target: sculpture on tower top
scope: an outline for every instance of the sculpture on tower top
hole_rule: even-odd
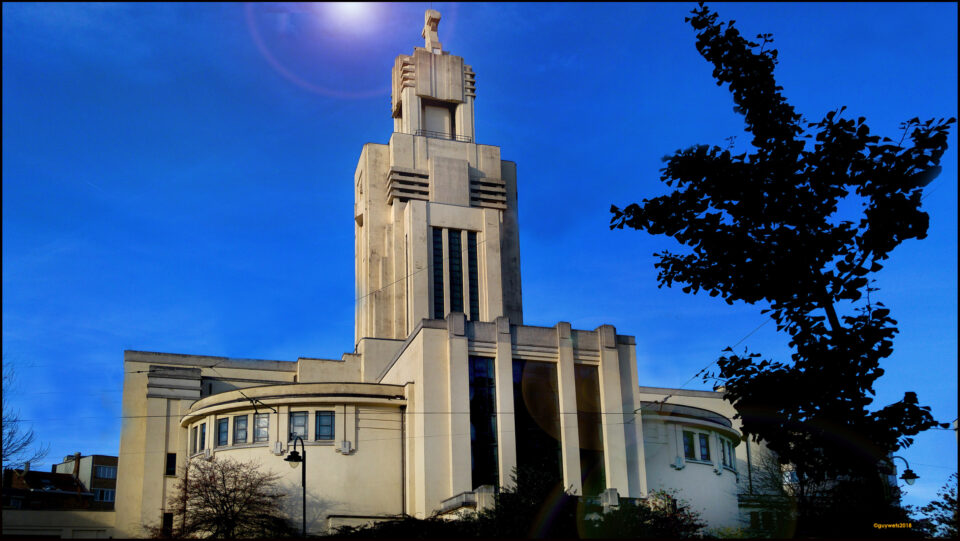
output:
[[[441,16],[439,12],[429,8],[425,13],[425,20],[424,27],[422,31],[422,36],[425,40],[425,49],[439,54],[442,49],[438,36],[438,26]]]

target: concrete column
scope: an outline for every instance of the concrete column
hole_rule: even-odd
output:
[[[556,325],[559,355],[558,362],[560,429],[562,452],[563,487],[571,488],[573,494],[582,494],[581,476],[579,456],[579,442],[573,350],[571,335],[571,325],[567,322],[560,322]]]
[[[482,238],[478,238],[478,258],[480,279],[481,315],[481,321],[491,321],[504,315],[503,308],[503,291],[501,277],[500,227],[499,211],[491,209],[483,209],[483,230]]]
[[[408,319],[411,330],[423,319],[430,319],[432,315],[431,290],[432,274],[430,267],[429,231],[426,202],[417,200],[408,202],[404,218],[406,223],[408,256],[410,261],[407,279],[408,303]]]
[[[167,400],[163,398],[146,398],[145,436],[143,449],[142,474],[142,479],[157,479],[163,470],[165,454],[151,451],[164,448],[166,418],[167,412],[166,404]],[[142,502],[140,510],[139,524],[145,527],[158,525],[161,521],[164,502],[163,484],[154,482],[144,482],[142,488]],[[134,535],[142,535],[143,532],[138,532]]]
[[[624,417],[623,425],[626,449],[629,490],[624,496],[637,498],[646,497],[647,489],[643,440],[642,423],[639,410],[640,404],[635,346],[633,337],[623,337],[625,343],[617,343],[620,373],[620,384]]]
[[[511,476],[517,464],[516,451],[516,438],[513,391],[512,346],[509,318],[499,316],[496,320],[497,331],[496,340],[495,377],[496,406],[497,410],[497,432],[500,487],[507,487],[512,485]]]
[[[448,341],[448,382],[449,388],[448,399],[449,423],[450,483],[449,488],[451,496],[472,490],[471,453],[469,389],[469,374],[468,343],[465,333],[465,316],[458,312],[447,315]]]
[[[616,347],[614,326],[604,324],[596,329],[599,338],[600,362],[599,371],[604,447],[604,463],[607,488],[616,488],[621,493],[627,494],[629,485],[628,481],[624,432],[622,424],[624,420],[620,382],[620,373],[618,353]]]

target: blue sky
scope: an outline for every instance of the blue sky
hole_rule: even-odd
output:
[[[17,372],[18,386],[4,391],[51,449],[47,465],[73,452],[117,454],[124,349],[286,360],[304,356],[336,358],[353,347],[353,173],[364,142],[386,143],[393,128],[389,110],[390,71],[395,57],[423,44],[420,32],[427,3],[354,6],[210,4],[8,4],[3,4],[3,355]],[[607,322],[636,337],[640,383],[649,386],[707,388],[694,374],[736,341],[771,358],[788,359],[787,340],[768,324],[758,306],[728,305],[718,299],[657,288],[653,252],[675,247],[674,241],[634,231],[608,231],[610,203],[622,205],[664,193],[659,177],[662,156],[698,143],[723,145],[730,135],[740,151],[749,140],[727,90],[716,86],[683,18],[695,4],[433,4],[442,14],[440,37],[445,49],[465,58],[477,74],[476,133],[478,142],[501,146],[503,158],[517,162],[525,324],[553,326],[559,320],[587,330]],[[851,117],[865,116],[874,133],[899,138],[898,123],[909,119],[957,116],[957,4],[768,4],[713,4],[714,9],[748,35],[771,32],[781,56],[776,78],[794,107],[812,121],[845,104]],[[929,186],[922,204],[932,219],[928,238],[900,246],[877,277],[878,296],[891,310],[901,329],[877,387],[877,406],[893,402],[912,389],[941,421],[957,418],[957,136],[953,131],[941,176]],[[906,503],[926,503],[957,466],[957,439],[952,431],[929,431],[901,453],[922,478],[907,492]]]

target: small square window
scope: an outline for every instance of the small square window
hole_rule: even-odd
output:
[[[318,411],[316,414],[316,440],[333,440],[335,436],[334,412],[330,411]]]

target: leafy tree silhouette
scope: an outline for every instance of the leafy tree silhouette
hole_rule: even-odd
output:
[[[888,309],[872,297],[871,277],[903,240],[925,238],[929,216],[921,210],[922,191],[941,171],[939,163],[947,147],[948,132],[955,119],[907,120],[899,142],[872,134],[863,118],[843,119],[844,106],[817,122],[805,122],[785,99],[773,76],[778,57],[770,34],[757,34],[758,43],[744,38],[731,22],[718,22],[718,16],[701,3],[686,20],[695,29],[697,50],[712,66],[717,85],[727,85],[751,139],[751,152],[737,155],[717,146],[697,145],[664,158],[661,180],[674,189],[671,193],[620,208],[612,206],[611,229],[627,227],[672,237],[688,248],[684,253],[658,252],[659,286],[679,284],[686,293],[704,291],[728,302],[764,303],[780,331],[790,334],[791,363],[760,359],[760,353],[727,351],[718,361],[719,370],[703,378],[722,381],[743,423],[744,432],[767,443],[785,463],[793,463],[802,487],[842,478],[845,497],[855,496],[858,506],[843,505],[845,528],[862,531],[884,517],[875,514],[890,501],[879,496],[884,492],[877,465],[891,453],[912,443],[912,436],[938,424],[912,391],[898,402],[870,411],[874,382],[884,373],[878,363],[892,353],[892,338],[898,331]],[[799,495],[800,527],[822,528],[838,507]],[[859,219],[847,219],[837,206],[846,199],[860,203]]]

